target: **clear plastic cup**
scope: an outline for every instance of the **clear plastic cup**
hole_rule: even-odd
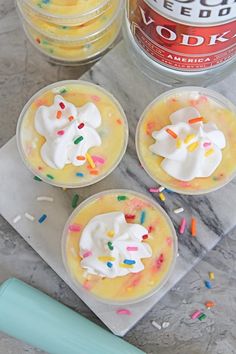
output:
[[[112,0],[104,0],[82,1],[76,2],[72,0],[59,1],[55,0],[50,2],[46,2],[41,0],[17,0],[17,2],[23,2],[26,7],[37,14],[42,20],[50,22],[61,25],[77,25],[85,23],[91,20],[104,13],[106,9],[110,6]]]
[[[45,87],[39,91],[27,102],[20,115],[17,126],[17,141],[18,149],[25,165],[37,176],[45,182],[55,186],[66,188],[75,188],[84,187],[98,182],[111,173],[117,166],[120,162],[126,150],[128,139],[128,123],[124,111],[116,99],[111,94],[101,87],[85,81],[77,80],[68,80],[55,83]],[[66,102],[73,103],[76,108],[81,107],[90,102],[94,103],[100,112],[102,121],[100,126],[96,130],[100,137],[102,142],[100,146],[93,147],[87,151],[93,160],[94,164],[84,157],[84,164],[81,166],[75,166],[71,163],[67,164],[61,169],[56,169],[49,166],[43,159],[41,155],[41,149],[45,142],[45,138],[38,133],[35,128],[35,114],[40,106],[52,106],[54,99],[58,94]],[[78,130],[78,134],[82,136],[82,131]]]
[[[101,57],[105,52],[111,48],[119,34],[121,28],[123,13],[123,4],[122,0],[117,2],[113,8],[110,7],[106,15],[102,15],[93,21],[84,25],[82,30],[78,27],[70,27],[63,30],[64,26],[57,26],[61,28],[58,34],[48,33],[48,29],[40,29],[34,21],[25,15],[24,11],[20,11],[23,25],[26,35],[31,42],[41,53],[45,55],[53,61],[59,64],[66,65],[80,65],[94,61]],[[56,30],[56,26],[52,25],[48,28]],[[60,32],[64,31],[64,35]]]
[[[151,178],[159,184],[169,189],[178,193],[190,195],[196,195],[208,193],[216,190],[222,187],[231,181],[236,176],[236,108],[230,101],[220,94],[212,90],[200,87],[182,87],[168,91],[162,94],[149,104],[143,113],[139,121],[136,132],[136,150],[142,166]],[[212,123],[216,124],[218,129],[223,132],[226,139],[226,147],[222,150],[222,161],[210,177],[195,178],[190,181],[181,181],[174,178],[167,174],[161,167],[162,157],[151,152],[149,148],[155,141],[152,135],[153,131],[157,131],[170,124],[169,115],[179,109],[191,106],[195,107],[206,122]]]
[[[77,207],[69,218],[64,229],[61,243],[63,262],[69,277],[79,291],[88,291],[91,296],[102,302],[116,305],[137,303],[157,293],[168,280],[175,266],[175,262],[177,257],[177,237],[172,223],[165,211],[156,202],[142,194],[129,190],[107,190],[92,196],[84,201]],[[84,273],[85,270],[80,266],[79,241],[84,226],[95,216],[105,213],[119,211],[125,214],[131,213],[136,215],[136,218],[130,221],[126,219],[128,223],[140,223],[140,216],[143,211],[146,213],[146,217],[142,224],[149,232],[149,237],[143,241],[148,243],[151,248],[153,253],[151,258],[142,259],[145,268],[140,272],[112,278],[95,276]],[[80,225],[80,231],[70,231],[72,225]],[[118,201],[119,196],[129,198],[122,201]]]

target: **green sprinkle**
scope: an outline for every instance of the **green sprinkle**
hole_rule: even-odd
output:
[[[145,211],[142,211],[140,218],[140,222],[142,225],[145,221],[146,214]]]
[[[201,321],[205,319],[206,319],[207,316],[203,313],[197,318]]]
[[[45,175],[50,179],[54,180],[53,179],[55,178],[51,175],[49,174]]]
[[[74,144],[78,144],[84,139],[83,136],[81,136],[77,138],[76,139],[74,142]]]
[[[72,207],[72,208],[76,208],[78,204],[79,199],[79,195],[77,194],[75,194],[72,199],[72,205],[71,203]]]
[[[111,250],[115,249],[114,248],[112,244],[113,243],[109,241],[108,244],[109,249]]]
[[[40,182],[42,181],[38,176],[34,176],[34,178],[33,179]]]
[[[65,88],[63,88],[58,91],[60,92],[58,93],[63,94],[67,92],[67,89]]]
[[[42,44],[47,45],[49,45],[49,42],[47,40],[43,39],[42,42]]]
[[[122,201],[128,199],[126,196],[121,195],[117,197],[118,202],[119,201]]]

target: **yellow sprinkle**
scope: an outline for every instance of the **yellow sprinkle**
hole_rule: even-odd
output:
[[[187,135],[187,136],[184,141],[185,144],[188,144],[191,140],[195,138],[195,134],[191,134]]]
[[[98,257],[98,261],[99,260],[103,262],[115,261],[115,258],[110,256],[102,256]]]
[[[182,144],[182,140],[181,139],[177,139],[176,143],[176,147],[179,148],[181,148]]]
[[[214,280],[215,278],[214,272],[209,272],[209,278],[210,280]]]
[[[86,158],[88,162],[91,167],[91,168],[95,168],[96,166],[92,158],[89,153],[86,153]]]
[[[162,192],[161,194],[160,192],[159,197],[161,200],[161,201],[165,201],[166,199],[164,194]]]
[[[121,263],[118,265],[122,268],[133,268],[133,265]]]
[[[214,153],[214,149],[210,149],[205,152],[205,157],[207,157]]]
[[[111,230],[107,232],[107,236],[112,237],[114,236],[115,232],[112,230]]]
[[[199,143],[197,142],[193,142],[195,143],[190,144],[187,148],[189,152],[192,152],[196,150],[199,145]]]

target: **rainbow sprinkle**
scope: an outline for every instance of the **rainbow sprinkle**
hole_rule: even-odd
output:
[[[95,168],[96,166],[90,154],[88,153],[86,153],[86,158],[88,162],[91,167],[91,168]]]
[[[193,142],[195,143],[190,144],[187,148],[189,152],[193,152],[194,151],[198,148],[199,144],[198,142]]]
[[[122,268],[133,268],[133,264],[127,264],[121,263],[118,265]]]
[[[71,224],[68,229],[70,230],[68,231],[75,232],[80,232],[81,230],[81,226],[77,224]]]
[[[132,265],[136,263],[136,261],[127,259],[126,259],[122,262],[127,265]]]
[[[193,118],[188,121],[189,125],[190,124],[198,123],[203,121],[203,117],[196,117],[198,118]]]
[[[44,214],[38,219],[38,221],[40,224],[44,222],[47,218],[47,216],[48,215]]]
[[[119,201],[123,201],[128,199],[126,196],[122,195],[118,196],[117,197],[118,202]]]
[[[187,144],[196,137],[195,134],[190,134],[188,135],[187,135],[184,141],[185,144]]]
[[[78,125],[78,129],[82,129],[85,125],[84,123],[81,123]]]
[[[110,256],[99,256],[98,259],[99,261],[104,262],[115,261],[115,258]]]
[[[138,247],[132,246],[127,246],[126,250],[127,248],[127,251],[138,251]]]
[[[113,264],[111,262],[107,262],[107,266],[110,268],[112,268]]]
[[[76,144],[76,145],[80,143],[82,140],[83,142],[84,137],[83,139],[83,136],[81,136],[79,137],[74,140],[74,144]]]
[[[132,314],[130,310],[126,309],[118,309],[116,312],[117,314],[122,315],[131,315]]]
[[[166,132],[175,139],[179,136],[175,133],[175,132],[168,128],[167,127]]]

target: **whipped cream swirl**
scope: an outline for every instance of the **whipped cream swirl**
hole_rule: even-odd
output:
[[[44,162],[49,166],[56,169],[63,169],[66,164],[72,164],[76,166],[83,165],[86,161],[85,156],[90,148],[101,145],[101,139],[96,130],[101,124],[101,116],[98,109],[94,103],[88,103],[78,109],[74,104],[66,101],[61,95],[56,95],[52,106],[40,106],[36,112],[35,119],[35,128],[38,133],[43,136],[46,140],[41,149],[41,156]]]
[[[148,234],[147,229],[141,225],[137,224],[131,224],[127,223],[124,214],[121,212],[112,212],[110,213],[98,215],[91,219],[82,232],[80,240],[80,245],[81,267],[86,269],[87,273],[104,277],[113,278],[120,276],[124,276],[130,273],[136,273],[141,271],[145,268],[142,262],[142,258],[147,258],[152,256],[152,251],[149,245],[143,241],[143,236]]]
[[[225,136],[217,127],[214,123],[203,123],[203,119],[198,111],[193,107],[187,107],[177,111],[170,115],[171,125],[166,126],[159,131],[154,131],[152,135],[156,142],[148,148],[155,154],[164,157],[161,166],[166,173],[176,179],[183,181],[190,181],[195,178],[200,177],[208,177],[216,170],[222,159],[222,153],[221,149],[225,149],[226,143]]]

